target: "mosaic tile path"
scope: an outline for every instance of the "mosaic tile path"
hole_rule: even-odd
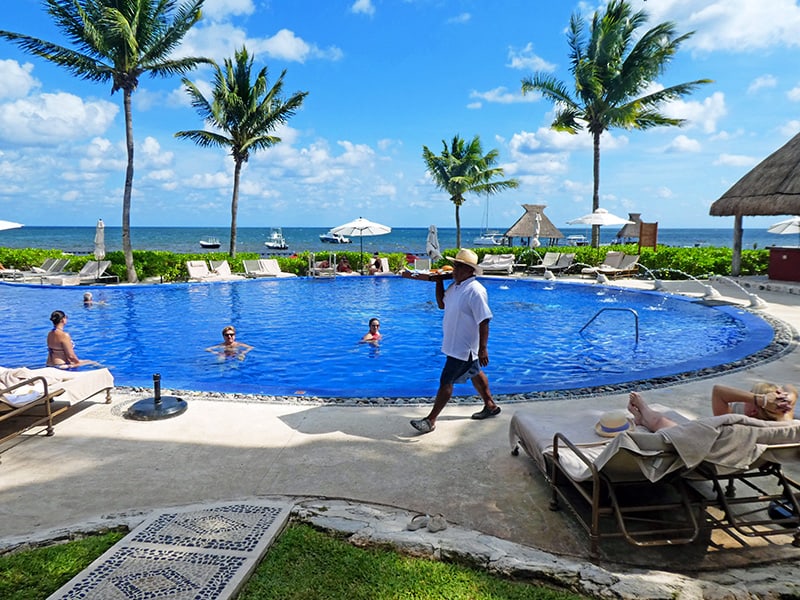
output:
[[[89,600],[222,600],[233,597],[255,568],[268,548],[287,522],[292,508],[292,503],[256,500],[195,506],[156,512],[67,584],[50,596],[50,600],[84,599]]]

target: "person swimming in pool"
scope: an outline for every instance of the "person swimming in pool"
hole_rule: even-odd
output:
[[[240,360],[244,360],[247,353],[253,349],[253,346],[245,343],[236,341],[236,331],[234,327],[230,325],[222,329],[223,342],[207,348],[205,350],[212,353],[223,359],[234,358]]]
[[[369,327],[369,331],[362,337],[361,342],[364,342],[376,344],[378,342],[382,339],[382,335],[380,332],[380,319],[373,317],[368,322]]]
[[[754,384],[750,391],[723,385],[713,385],[711,397],[712,411],[715,416],[733,413],[740,414],[768,421],[789,421],[794,419],[794,411],[798,396],[797,388],[790,384],[778,385],[765,382]],[[676,423],[658,411],[651,408],[637,392],[630,392],[628,410],[633,414],[635,423],[642,426],[653,432],[676,425]]]
[[[99,363],[89,360],[82,360],[78,358],[74,351],[74,344],[69,334],[63,330],[67,321],[67,316],[63,311],[58,310],[51,312],[50,319],[54,328],[48,333],[47,340],[48,357],[46,363],[47,366],[53,366],[61,368],[69,368],[88,365],[99,365]]]

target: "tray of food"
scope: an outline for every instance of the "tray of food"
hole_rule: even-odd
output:
[[[407,268],[402,271],[401,275],[405,278],[426,281],[448,280],[453,278],[452,268],[450,265],[446,265],[440,269],[434,269],[422,271]]]

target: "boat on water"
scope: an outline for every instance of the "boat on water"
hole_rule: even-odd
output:
[[[341,234],[335,233],[329,230],[326,234],[320,234],[319,238],[321,242],[325,243],[338,244],[347,244],[351,243],[351,240]]]
[[[501,246],[502,244],[503,235],[498,232],[490,232],[488,231],[481,234],[473,239],[473,245],[478,246]]]
[[[220,247],[220,242],[218,238],[214,237],[207,237],[199,241],[201,248],[216,249]]]
[[[566,238],[567,245],[572,246],[585,246],[589,244],[588,239],[583,235],[571,235]]]
[[[281,228],[272,228],[268,237],[264,244],[267,248],[275,250],[284,250],[288,249],[288,245],[282,233]]]

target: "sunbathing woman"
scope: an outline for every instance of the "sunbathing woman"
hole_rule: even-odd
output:
[[[87,365],[98,365],[99,363],[89,360],[82,360],[77,357],[74,351],[74,345],[69,334],[63,330],[67,320],[67,316],[63,311],[58,310],[51,312],[50,319],[53,324],[53,329],[48,333],[47,340],[48,356],[46,366],[54,366],[62,368],[69,368]]]
[[[798,395],[795,386],[787,384],[781,386],[764,382],[753,385],[752,392],[723,385],[715,385],[712,389],[711,402],[714,416],[734,413],[742,414],[768,421],[788,421],[794,419],[794,410]],[[649,407],[638,392],[630,392],[628,410],[633,414],[635,423],[653,431],[677,425],[676,423],[661,413]]]

